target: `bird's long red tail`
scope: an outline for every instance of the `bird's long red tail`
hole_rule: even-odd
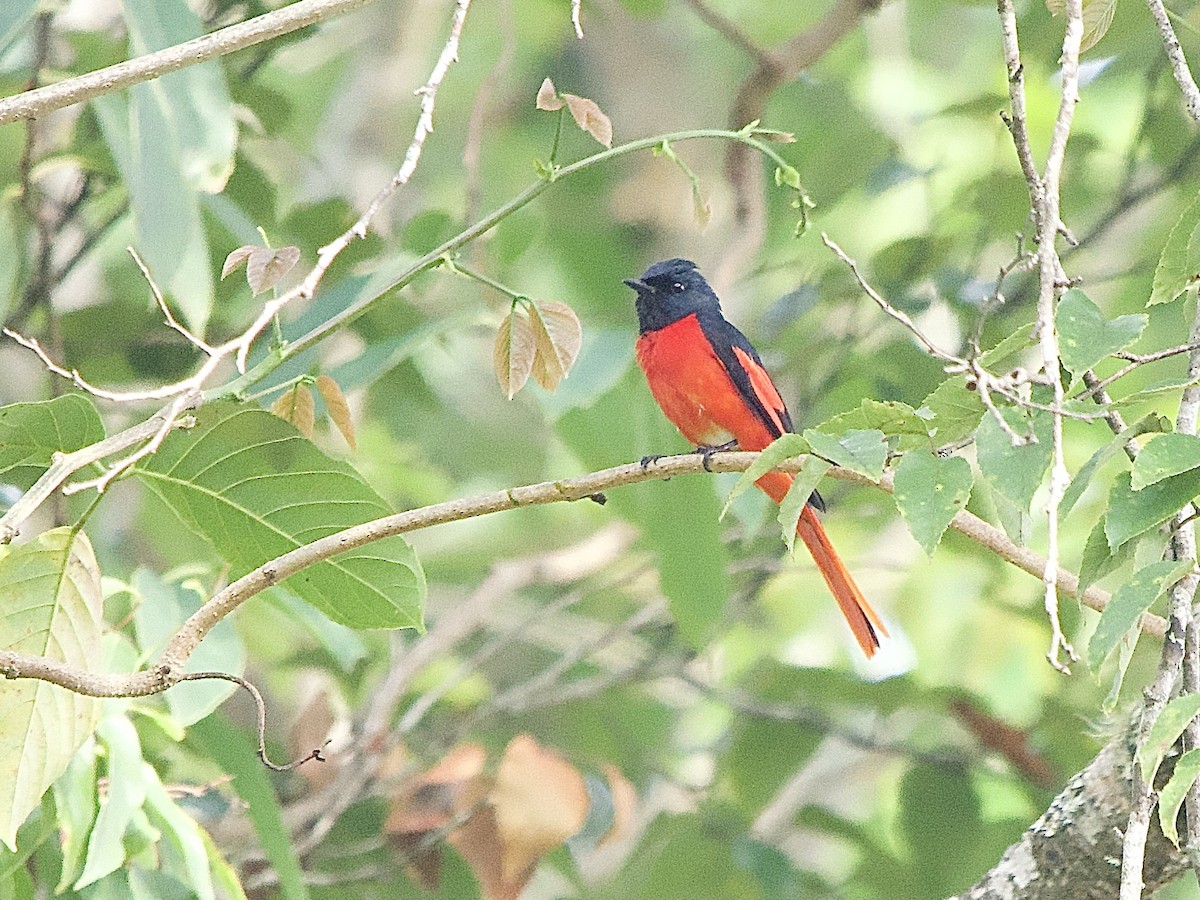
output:
[[[834,548],[814,509],[806,504],[798,523],[797,534],[804,542],[841,610],[855,638],[868,658],[872,657],[880,645],[880,637],[889,636],[885,626],[868,603]],[[783,499],[792,483],[792,476],[781,473],[771,473],[756,481],[757,486],[778,503]]]

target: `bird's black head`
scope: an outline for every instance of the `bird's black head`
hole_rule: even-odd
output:
[[[640,279],[626,279],[624,283],[638,292],[636,306],[641,334],[657,330],[694,313],[708,311],[720,312],[720,303],[712,289],[697,269],[696,264],[688,260],[676,258],[656,263],[648,268]]]

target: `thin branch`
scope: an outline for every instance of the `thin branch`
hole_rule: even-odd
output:
[[[969,365],[966,360],[941,350],[928,338],[920,330],[906,313],[894,307],[885,299],[867,282],[858,269],[856,261],[847,255],[839,245],[822,232],[821,237],[824,244],[849,268],[863,291],[889,316],[898,322],[911,332],[928,354],[948,364],[965,368]]]
[[[324,746],[316,748],[305,756],[284,764],[273,763],[268,756],[265,742],[266,720],[265,702],[260,692],[254,684],[244,678],[228,673],[212,671],[212,672],[187,673],[178,677],[177,682],[211,680],[224,680],[238,685],[250,694],[256,706],[257,722],[258,756],[265,766],[277,772],[290,771],[311,760],[325,762],[323,754]]]
[[[577,38],[582,40],[584,37],[581,20],[581,8],[582,4],[581,0],[571,0],[571,19]]]
[[[522,486],[419,508],[357,525],[305,545],[264,564],[222,589],[194,614],[172,635],[154,668],[126,675],[91,673],[42,657],[0,650],[0,675],[10,678],[35,678],[92,696],[141,696],[158,693],[178,682],[187,659],[214,626],[251,597],[314,564],[381,539],[455,521],[530,506],[587,499],[600,492],[625,485],[692,474],[745,471],[759,455],[751,452],[723,452],[704,459],[698,454],[663,457],[646,465],[631,463],[568,479]],[[1024,571],[1040,576],[1046,571],[1046,560],[1034,551],[1014,544],[1004,533],[963,509],[955,517],[950,526]],[[1104,610],[1111,595],[1093,585],[1081,594],[1077,576],[1060,568],[1056,572],[1058,587],[1092,609]],[[891,474],[886,472],[878,483],[850,470],[832,467],[829,476],[889,492],[893,490]],[[1161,618],[1147,614],[1141,618],[1141,629],[1152,636],[1165,634],[1165,624]],[[803,458],[782,463],[777,471],[799,472]]]
[[[1094,383],[1087,382],[1087,389],[1077,394],[1074,399],[1081,399],[1090,396],[1098,396],[1097,392],[1102,391],[1118,380],[1142,365],[1159,361],[1185,353],[1189,353],[1200,347],[1196,342],[1190,342],[1186,344],[1147,354],[1136,354],[1120,352],[1113,355],[1130,362],[1113,374],[1101,380],[1093,378]]]
[[[188,328],[180,323],[173,315],[159,287],[153,278],[147,266],[134,247],[128,245],[127,249],[144,276],[161,311],[164,315],[167,326],[178,332],[190,343],[208,356],[212,356],[214,352],[212,347],[192,333]]]
[[[701,20],[732,44],[740,49],[754,60],[759,68],[770,68],[776,64],[770,52],[757,44],[731,19],[711,7],[703,0],[684,0]]]
[[[48,112],[129,87],[136,84],[210,60],[336,17],[364,6],[373,0],[300,0],[285,7],[168,48],[51,85],[28,91],[0,100],[0,125],[41,116]]]
[[[1157,25],[1176,81],[1183,95],[1187,111],[1194,121],[1200,124],[1200,91],[1191,73],[1170,19],[1161,0],[1146,0]]]

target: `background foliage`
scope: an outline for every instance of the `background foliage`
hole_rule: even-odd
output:
[[[329,375],[349,398],[356,452],[329,419],[337,402],[318,391],[311,440],[250,405],[209,404],[130,480],[49,503],[0,565],[52,576],[71,567],[72,601],[54,594],[101,668],[125,672],[146,661],[215,588],[291,546],[380,514],[687,449],[654,406],[633,361],[635,317],[623,280],[668,255],[696,259],[766,360],[802,429],[881,400],[929,414],[888,430],[893,450],[913,450],[895,476],[903,517],[885,493],[826,481],[827,527],[894,637],[876,662],[862,661],[807,555],[785,556],[767,500],[746,490],[718,517],[737,475],[643,483],[610,491],[607,504],[557,504],[438,526],[362,553],[363,596],[321,589],[323,564],[255,598],[209,637],[192,668],[244,672],[264,692],[271,754],[300,756],[329,737],[328,762],[277,775],[254,758],[253,708],[229,686],[183,684],[156,698],[79,702],[82,734],[97,728],[47,794],[17,785],[35,809],[0,856],[0,895],[73,897],[424,896],[436,869],[420,835],[450,829],[441,806],[414,825],[418,789],[456,791],[478,771],[521,793],[513,759],[526,760],[549,797],[587,789],[582,831],[572,806],[528,813],[556,823],[526,896],[781,896],[928,897],[963,890],[991,866],[1113,731],[1154,670],[1158,642],[1123,643],[1124,686],[1111,659],[1135,613],[1064,678],[1047,665],[1039,582],[933,522],[915,506],[935,483],[966,497],[966,463],[941,468],[928,450],[972,437],[970,509],[1038,549],[1044,545],[1045,443],[1016,449],[979,400],[872,303],[819,237],[822,230],[857,259],[869,281],[942,347],[958,352],[982,323],[996,368],[1024,363],[1037,279],[1018,272],[1004,282],[1005,304],[987,304],[1029,223],[1029,197],[1002,119],[1008,92],[994,4],[908,0],[885,4],[766,102],[762,122],[797,137],[773,148],[801,174],[814,227],[797,239],[793,193],[770,184],[774,166],[754,156],[750,190],[767,204],[761,243],[736,213],[723,140],[676,142],[670,147],[699,179],[699,204],[685,173],[664,154],[630,153],[563,180],[462,250],[461,263],[542,304],[567,303],[582,323],[583,341],[572,373],[552,394],[531,381],[510,400],[493,372],[495,334],[513,298],[441,265],[254,385],[252,403],[267,408],[300,376]],[[139,390],[188,376],[199,355],[162,317],[125,246],[135,246],[185,324],[214,343],[239,333],[261,308],[240,275],[218,278],[227,253],[244,244],[299,247],[302,272],[398,168],[418,112],[413,98],[448,34],[448,5],[381,1],[340,19],[43,119],[0,128],[0,317],[98,385]],[[527,187],[550,157],[559,115],[533,103],[544,77],[609,114],[615,144],[677,130],[724,127],[753,57],[684,2],[586,2],[582,42],[560,0],[482,0],[472,7],[415,180],[384,210],[379,229],[338,258],[313,302],[284,316],[280,334],[294,340]],[[1192,231],[1197,143],[1145,6],[1126,1],[1084,61],[1083,88],[1064,173],[1063,218],[1077,241],[1063,258],[1079,289],[1059,313],[1067,372],[1116,372],[1115,350],[1154,351],[1188,341],[1195,291],[1167,303],[1188,284]],[[1117,587],[1162,555],[1156,526],[1194,494],[1200,454],[1182,444],[1129,468],[1104,423],[1066,421],[1067,467],[1079,477],[1061,536],[1063,562]],[[119,3],[11,4],[0,15],[0,93],[112,63],[266,10],[262,3],[129,0]],[[0,409],[0,476],[11,503],[51,459],[136,421],[136,409],[68,394],[48,404]],[[1057,105],[1062,25],[1040,1],[1018,5],[1033,148],[1043,155]],[[754,47],[774,47],[825,18],[827,4],[710,3]],[[1129,422],[1175,413],[1186,362],[1176,357],[1134,369],[1111,387]],[[0,344],[0,402],[40,403],[67,391],[30,352]],[[458,838],[440,860],[440,895],[476,896],[487,838]],[[567,120],[556,156],[566,164],[601,148]],[[1099,617],[1065,601],[1065,631],[1083,649]],[[19,755],[41,759],[54,740],[22,730]],[[104,594],[102,623],[70,605],[90,591]],[[1177,11],[1186,50],[1195,55],[1196,7]],[[869,408],[822,431],[881,427]],[[1159,596],[1163,570],[1129,602],[1138,611]],[[1041,432],[1049,417],[1012,411],[1010,425]],[[423,601],[428,632],[359,630],[414,623]],[[270,332],[255,345],[251,365],[272,353]],[[87,511],[86,543],[65,531]],[[513,870],[484,888],[511,892]]]

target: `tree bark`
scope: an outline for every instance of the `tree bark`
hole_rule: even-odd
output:
[[[1048,809],[973,887],[953,900],[1107,900],[1119,895],[1123,833],[1129,819],[1133,754],[1132,732],[1127,731],[1107,744],[1087,767],[1073,776]],[[1166,839],[1154,819],[1147,844],[1143,877],[1147,894],[1181,876],[1188,868],[1187,858]]]

